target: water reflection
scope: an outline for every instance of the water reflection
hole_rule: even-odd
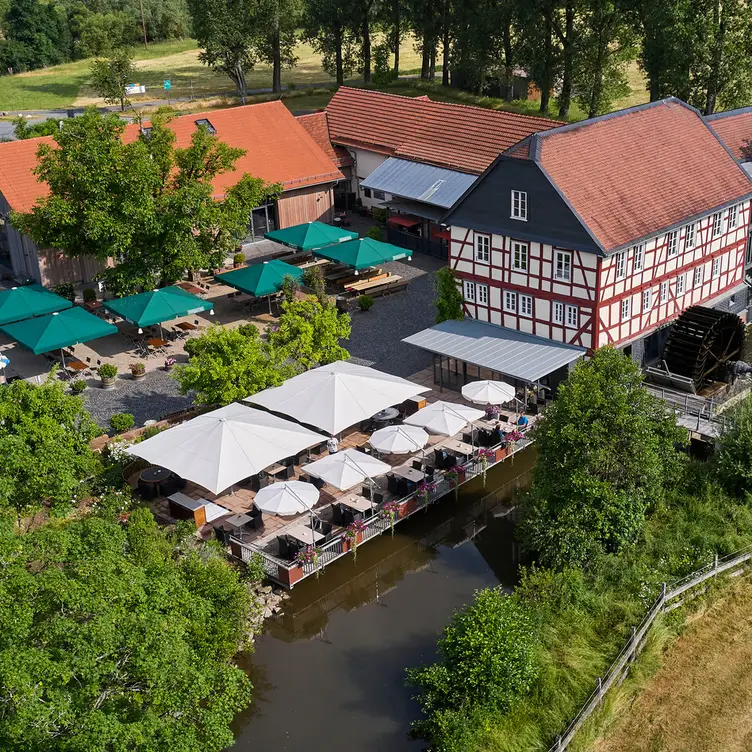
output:
[[[433,659],[437,635],[455,609],[469,601],[475,589],[500,583],[513,587],[517,568],[517,551],[507,510],[516,489],[527,484],[534,457],[532,449],[489,471],[485,488],[480,477],[463,488],[457,500],[451,498],[397,526],[393,538],[387,533],[359,548],[356,562],[349,556],[330,566],[318,581],[309,578],[294,589],[283,616],[268,622],[266,633],[257,642],[255,655],[245,658],[244,665],[256,687],[254,707],[235,720],[237,752],[307,748],[312,752],[335,749],[380,750],[419,750],[423,744],[408,739],[406,733],[417,712],[404,681],[404,668]]]

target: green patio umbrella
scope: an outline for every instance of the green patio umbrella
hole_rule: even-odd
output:
[[[266,233],[264,237],[296,249],[306,251],[312,250],[358,238],[357,233],[315,221],[297,225]]]
[[[177,286],[170,286],[159,289],[112,300],[102,303],[105,308],[140,328],[154,325],[185,316],[207,311],[213,314],[213,304]]]
[[[314,251],[314,255],[319,256],[350,267],[357,270],[373,267],[379,264],[406,258],[410,259],[413,251],[387,243],[367,238],[361,238]]]
[[[118,333],[117,327],[104,321],[80,307],[73,307],[63,311],[2,326],[0,330],[35,354],[41,354]]]
[[[6,324],[71,308],[73,304],[68,300],[55,294],[38,284],[33,284],[26,286],[16,287],[0,292],[0,325]]]
[[[304,271],[297,267],[276,259],[222,273],[215,276],[216,280],[255,297],[270,296],[280,291],[286,276],[290,276],[297,280],[301,278]]]

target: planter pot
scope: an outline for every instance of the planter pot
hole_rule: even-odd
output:
[[[505,458],[508,454],[509,450],[507,445],[496,447],[494,461],[496,462],[500,461]]]
[[[163,370],[167,372],[169,372],[173,370],[174,366],[163,366]]]
[[[242,263],[238,262],[233,262],[233,268],[235,268],[236,269],[241,267],[242,265]]]
[[[101,378],[101,385],[103,389],[115,389],[116,377],[110,377],[108,378]]]
[[[144,373],[142,373],[136,374],[132,373],[132,379],[135,381],[140,381],[144,379],[146,375],[145,371]]]

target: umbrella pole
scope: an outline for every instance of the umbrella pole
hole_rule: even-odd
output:
[[[271,295],[270,295],[266,297],[268,298],[269,311],[269,314],[272,315],[272,308],[271,299]]]

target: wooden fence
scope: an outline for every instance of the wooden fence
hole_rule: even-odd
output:
[[[567,748],[575,736],[593,712],[600,708],[607,692],[612,686],[621,684],[629,673],[630,667],[643,648],[652,625],[660,614],[670,611],[680,606],[687,597],[695,597],[708,589],[706,583],[711,579],[727,571],[732,575],[740,574],[744,565],[752,559],[752,545],[740,551],[719,559],[717,555],[712,563],[667,586],[664,582],[661,593],[638,626],[632,628],[632,634],[625,645],[604,676],[596,680],[596,684],[593,692],[564,732],[558,737],[548,752],[561,752]]]

